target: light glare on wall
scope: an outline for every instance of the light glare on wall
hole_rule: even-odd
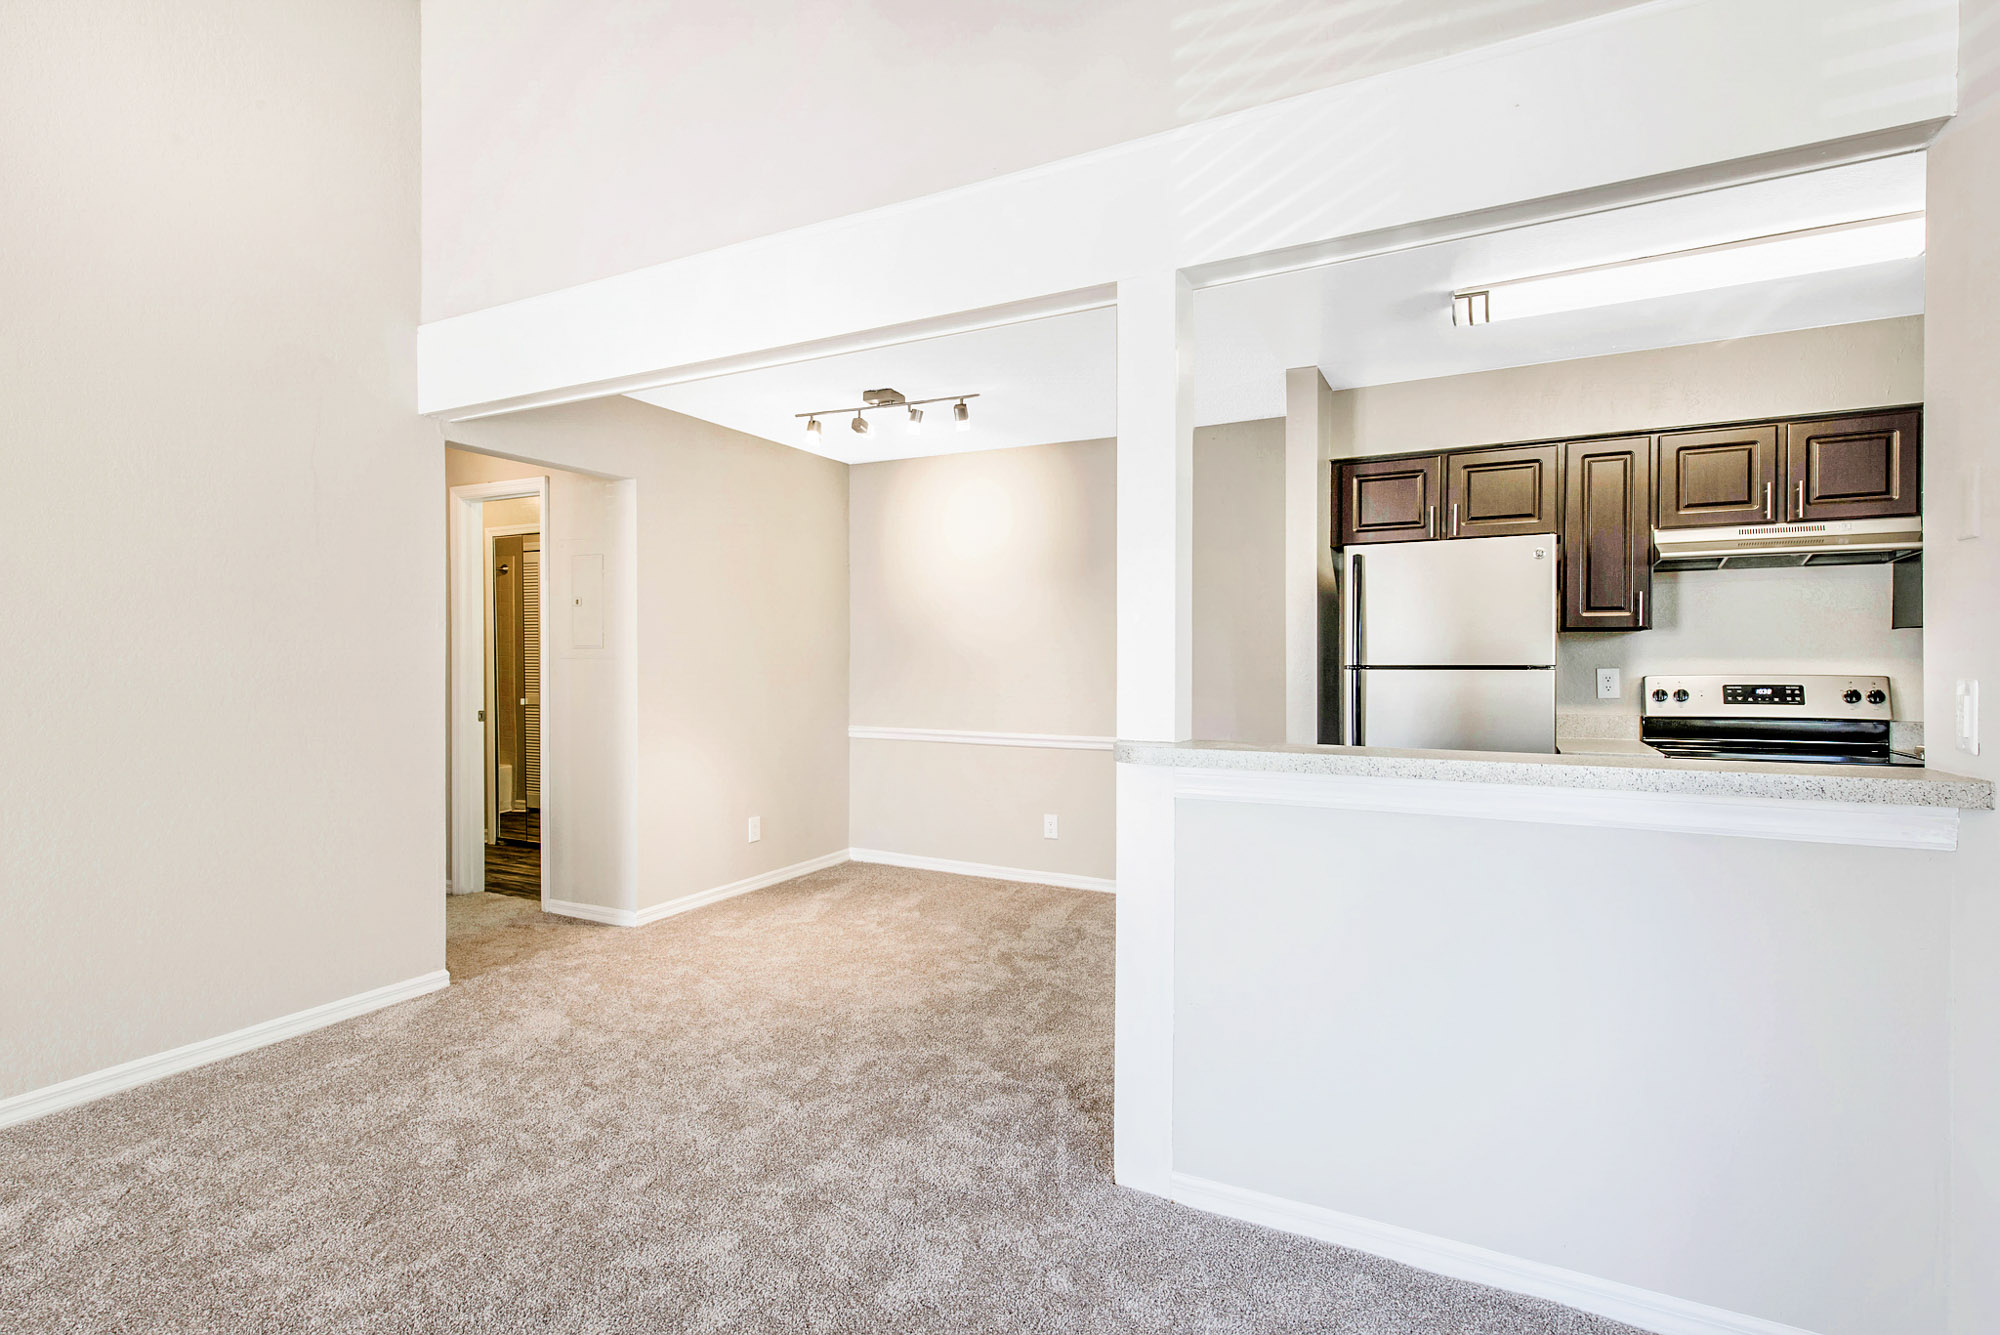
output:
[[[1453,324],[1474,325],[1607,306],[1826,272],[1921,256],[1925,247],[1925,215],[1918,212],[1790,232],[1463,289],[1453,294]]]

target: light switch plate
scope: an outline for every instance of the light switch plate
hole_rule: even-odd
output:
[[[748,842],[757,842],[761,840],[761,816],[750,816],[748,820]]]
[[[1601,668],[1596,669],[1596,698],[1614,700],[1618,699],[1622,696],[1621,671],[1617,668]]]
[[[1043,818],[1043,838],[1048,839],[1058,839],[1058,818],[1056,814],[1045,814]]]
[[[1954,743],[1959,750],[1974,755],[1979,754],[1979,682],[1975,679],[1959,679],[1955,684]]]

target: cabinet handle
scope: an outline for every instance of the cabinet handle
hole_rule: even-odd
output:
[[[1427,538],[1435,538],[1435,524],[1436,506],[1432,504],[1427,506],[1426,531]]]
[[[1797,503],[1793,518],[1799,520],[1805,519],[1804,511],[1806,507],[1804,479],[1800,479],[1796,484]]]
[[[1450,523],[1449,536],[1457,537],[1459,529],[1459,502],[1452,502],[1450,508]]]
[[[1645,621],[1645,589],[1637,590],[1636,628],[1643,629]]]
[[[1771,483],[1767,482],[1764,485],[1764,510],[1767,522],[1774,520],[1773,503],[1773,489]]]

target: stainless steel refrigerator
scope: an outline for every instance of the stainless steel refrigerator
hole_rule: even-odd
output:
[[[1558,620],[1556,540],[1553,534],[1349,546],[1341,555],[1341,733],[1347,744],[1397,748],[1542,752],[1555,750],[1555,669]]]

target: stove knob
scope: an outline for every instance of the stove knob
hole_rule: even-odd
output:
[[[1870,690],[1866,696],[1867,702],[1874,705],[1884,704],[1887,700],[1887,694],[1878,688]]]
[[[1863,697],[1860,691],[1850,688],[1843,693],[1842,699],[1849,704],[1857,704],[1861,702]]]
[[[1663,688],[1656,688],[1651,694],[1652,701],[1663,703],[1668,699],[1668,692]]]
[[[1689,692],[1683,688],[1677,689],[1673,692],[1673,699],[1677,702],[1686,702],[1689,698]]]

